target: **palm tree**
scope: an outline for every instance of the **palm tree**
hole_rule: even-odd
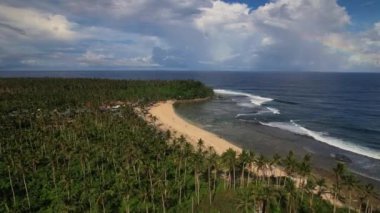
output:
[[[363,212],[367,213],[369,208],[369,206],[370,202],[369,204],[370,198],[369,200],[370,196],[374,193],[374,186],[371,184],[366,184],[363,188],[363,193],[364,193],[362,197],[364,201],[365,200],[366,200],[365,211]]]
[[[296,208],[296,204],[297,198],[296,200],[297,194],[297,192],[296,187],[293,180],[289,180],[291,181],[285,181],[284,191],[286,192],[287,196],[287,212],[292,212],[292,210]]]
[[[333,169],[335,176],[334,196],[334,200],[333,211],[335,213],[336,211],[336,203],[338,195],[339,195],[341,186],[340,187],[341,181],[341,179],[344,175],[346,170],[345,165],[341,163],[338,163],[334,169],[333,167]]]
[[[193,156],[194,176],[194,180],[195,184],[194,184],[197,197],[197,203],[199,206],[200,200],[200,178],[199,178],[202,172],[203,168],[205,162],[202,157],[203,157],[203,153],[201,148],[198,148],[198,149],[197,153]],[[200,147],[202,146],[198,146]],[[201,140],[200,141],[201,143]]]
[[[291,151],[289,151],[289,152],[285,159],[284,160],[285,170],[288,176],[291,176],[296,172],[297,162],[295,158],[294,153]],[[285,187],[286,178],[284,178],[284,185]]]
[[[326,180],[323,178],[321,178],[316,181],[317,190],[317,194],[318,196],[322,196],[326,191],[327,186],[326,184]]]
[[[276,153],[275,155],[274,153],[272,160],[270,162],[269,167],[271,171],[271,172],[273,176],[273,167],[279,164],[281,160],[281,156],[280,155]],[[279,181],[278,183],[279,177],[275,176],[276,180],[276,185],[279,185]]]
[[[301,194],[301,200],[303,199],[303,195],[305,183],[307,179],[311,172],[310,159],[311,158],[309,154],[305,155],[303,161],[299,164],[298,169],[299,173],[301,176],[302,177],[301,182],[301,186],[300,186],[302,191]]]
[[[247,213],[250,212],[255,212],[255,198],[252,190],[248,189],[242,189],[238,194],[236,210],[240,211],[239,212],[243,211]]]
[[[247,186],[248,186],[251,180],[250,181],[251,174],[253,171],[253,164],[256,160],[256,157],[254,152],[250,150],[248,154],[249,156],[247,164],[250,166],[248,166],[249,170],[248,168]]]
[[[225,163],[229,168],[229,178],[231,182],[231,169],[233,173],[233,187],[235,190],[236,182],[236,173],[235,169],[236,161],[236,151],[230,148],[229,149],[225,151],[222,155],[222,158]]]
[[[259,201],[261,201],[261,205],[262,204],[260,208],[262,213],[268,212],[267,211],[267,207],[272,205],[270,205],[271,200],[276,200],[278,192],[277,190],[268,185],[265,186],[260,183],[255,190],[256,192],[256,196]]]
[[[244,184],[244,173],[246,166],[249,161],[249,152],[247,150],[243,150],[240,154],[238,160],[239,163],[241,167],[241,171],[240,184],[241,188]]]
[[[356,188],[359,182],[353,175],[349,174],[344,176],[343,177],[343,183],[342,183],[347,189],[349,193],[349,203],[348,207],[349,213],[351,210],[351,206],[352,208],[351,203],[352,199],[351,194],[353,189]]]
[[[314,196],[315,193],[314,192],[316,186],[316,182],[313,180],[315,179],[309,178],[306,183],[305,187],[304,187],[310,196],[309,205],[310,209],[312,209]],[[301,201],[303,198],[302,196]]]
[[[261,175],[264,179],[266,175],[265,173],[265,169],[267,161],[265,157],[264,155],[263,157],[262,153],[256,160],[257,172],[260,177]],[[260,170],[262,174],[260,175]]]
[[[8,174],[10,185],[12,192],[13,202],[13,206],[16,206],[16,199],[14,190],[13,185],[11,174],[9,165],[8,167],[7,165],[8,173]]]
[[[211,189],[211,172],[212,172],[211,170],[216,170],[217,163],[217,158],[218,156],[215,151],[213,147],[210,146],[207,151],[207,162],[208,180],[209,200],[210,206],[212,202],[212,191],[215,191],[216,172],[216,171],[214,173],[214,180],[213,189]]]
[[[204,149],[204,141],[201,139],[199,139],[197,145],[197,151],[198,153],[202,153],[202,152]]]

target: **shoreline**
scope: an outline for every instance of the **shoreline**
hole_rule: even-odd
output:
[[[212,147],[218,155],[221,155],[230,148],[237,152],[237,156],[241,153],[243,149],[236,145],[232,142],[221,137],[214,133],[210,132],[183,118],[175,112],[175,105],[178,103],[191,103],[205,101],[209,100],[211,98],[201,98],[203,99],[183,100],[178,101],[176,100],[170,100],[157,103],[151,106],[148,110],[148,114],[156,118],[152,121],[151,119],[146,119],[155,125],[160,129],[164,131],[169,130],[173,133],[175,137],[179,137],[184,136],[187,141],[193,146],[196,147],[199,139],[202,139],[206,148]],[[277,166],[273,166],[272,168],[267,168],[258,172],[255,165],[248,169],[255,171],[256,175],[261,176],[270,176],[281,177],[285,176],[289,177],[283,169]],[[299,187],[303,180],[299,177],[291,177],[296,183]]]
[[[331,183],[335,180],[332,168],[333,169],[337,162],[343,162],[352,173],[363,183],[370,183],[374,185],[377,190],[380,190],[380,181],[375,176],[367,175],[354,161],[360,157],[367,159],[367,157],[339,149],[339,148],[326,144],[306,135],[301,135],[278,128],[268,126],[253,122],[237,119],[223,110],[223,106],[219,103],[218,99],[198,104],[180,104],[176,106],[174,111],[191,123],[205,125],[204,128],[205,129],[219,135],[229,141],[235,141],[238,146],[248,150],[253,150],[270,158],[277,153],[283,157],[287,156],[289,151],[293,151],[299,160],[308,153],[312,155],[312,175],[322,178],[331,179]],[[349,161],[340,160],[332,154],[347,157]],[[220,119],[220,116],[216,118],[212,115],[214,113],[227,117]],[[219,119],[223,121],[218,123]]]
[[[209,100],[211,98],[202,98],[204,99],[187,100],[183,101],[171,100],[159,102],[154,104],[148,108],[148,115],[153,116],[149,118],[145,116],[144,119],[153,124],[159,129],[163,131],[170,130],[174,135],[176,137],[184,136],[187,141],[196,148],[199,139],[203,139],[205,148],[212,146],[216,153],[220,155],[230,148],[237,152],[237,156],[241,153],[243,149],[231,142],[217,135],[199,127],[191,122],[186,120],[176,113],[174,108],[177,103],[191,103]],[[300,177],[287,175],[283,168],[276,166],[257,172],[256,167],[253,165],[250,169],[255,171],[256,175],[261,176],[289,177],[294,181],[297,187],[300,187],[302,183],[307,183]],[[325,200],[340,207],[345,206],[340,201],[334,200],[331,194],[327,193],[321,196]],[[332,177],[326,177],[317,171],[318,176],[327,178],[328,181]]]
[[[176,101],[172,100],[164,102],[159,102],[153,105],[148,111],[150,115],[154,116],[157,120],[154,122],[156,126],[162,130],[170,130],[176,137],[180,137],[182,135],[187,139],[189,143],[196,147],[199,139],[203,139],[205,147],[213,147],[217,154],[221,154],[230,148],[239,153],[243,150],[241,148],[228,141],[213,133],[207,131],[187,121],[181,117],[175,112],[174,105],[177,103],[185,103],[197,101],[204,101],[210,99],[208,98],[206,99],[202,99],[182,101]]]

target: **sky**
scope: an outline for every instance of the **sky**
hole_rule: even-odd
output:
[[[289,71],[358,72],[380,72],[380,0],[198,0],[39,0],[0,0],[0,70],[192,70]]]

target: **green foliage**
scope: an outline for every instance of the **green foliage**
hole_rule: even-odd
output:
[[[291,177],[268,177],[272,167],[282,163],[289,175],[295,175],[310,178],[310,157],[306,156],[299,164],[292,151],[283,162],[278,154],[271,159],[261,155],[256,156],[253,151],[245,151],[240,154],[231,149],[219,156],[201,140],[195,148],[188,143],[184,137],[173,138],[170,131],[161,132],[154,126],[149,124],[133,109],[138,105],[144,114],[145,107],[156,102],[171,99],[190,99],[211,97],[213,93],[211,89],[196,81],[123,81],[80,79],[0,79],[0,212],[192,212],[331,212],[333,207],[320,197],[327,189],[324,180],[310,181],[297,188]],[[336,172],[337,181],[351,191],[355,186],[355,181],[344,173],[340,165]],[[369,185],[363,194],[363,199],[368,200],[374,188]],[[314,185],[320,186],[317,195],[312,193]],[[256,176],[258,170],[264,175]],[[253,170],[253,163],[257,169]]]
[[[146,81],[91,79],[0,79],[0,112],[11,112],[17,110],[33,110],[38,108],[49,109],[63,109],[81,107],[87,105],[95,106],[112,101],[121,100],[146,104],[162,100],[175,99],[179,100],[209,97],[213,95],[212,89],[206,87],[200,82],[191,80],[185,81]]]
[[[183,140],[178,148],[168,143],[170,135],[163,134],[136,114],[132,106],[128,104],[121,108],[103,111],[98,110],[100,106],[115,101],[137,104],[143,106],[160,100],[204,98],[212,95],[212,90],[195,81],[124,81],[73,79],[0,79],[0,139],[0,212],[17,210],[22,211],[50,211],[54,212],[99,210],[106,209],[112,211],[142,211],[146,209],[170,209],[178,204],[177,189],[182,188],[182,200],[188,199],[193,192],[191,179],[192,167],[188,168],[187,177],[183,178],[184,166],[179,169],[177,163],[184,153],[189,162],[193,158],[202,161],[203,156],[196,155],[191,149],[186,149]],[[163,198],[166,204],[161,204]]]

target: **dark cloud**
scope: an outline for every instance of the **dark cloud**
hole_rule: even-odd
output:
[[[26,32],[23,30],[19,28],[11,26],[11,25],[3,23],[0,22],[0,28],[4,28],[15,32],[22,35],[26,35]]]

